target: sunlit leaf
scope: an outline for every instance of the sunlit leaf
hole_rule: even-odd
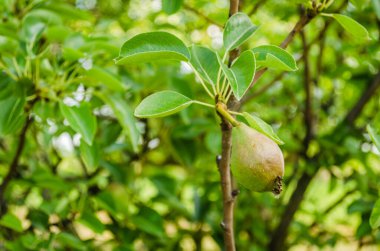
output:
[[[84,141],[82,140],[79,149],[80,147],[80,155],[84,163],[88,169],[93,170],[98,167],[100,156],[98,147],[96,143],[91,144],[93,145],[89,145]]]
[[[252,115],[246,112],[244,112],[243,115],[249,126],[261,133],[265,135],[280,145],[284,143],[274,132],[272,127],[264,121],[258,117],[254,115]]]
[[[242,53],[233,63],[231,67],[231,70],[235,77],[236,81],[235,83],[231,83],[231,87],[236,98],[239,100],[242,98],[247,91],[254,77],[255,73],[256,65],[255,56],[253,52],[249,50]]]
[[[367,131],[369,134],[373,142],[379,151],[380,151],[380,135],[376,133],[376,132],[372,126],[368,124],[367,127]]]
[[[376,0],[371,0],[373,8],[375,12],[378,19],[379,21],[380,19],[380,1]]]
[[[169,33],[165,32],[151,32],[147,33],[143,33],[136,36],[125,42],[121,48],[119,57],[114,60],[118,64],[137,63],[150,62],[156,60],[181,60],[186,61],[190,60],[190,54],[188,49],[182,41],[175,36]]]
[[[147,118],[162,117],[170,115],[178,112],[184,109],[193,103],[193,101],[187,97],[177,92],[171,91],[162,91],[153,94],[145,98],[137,107],[134,114],[136,117]]]
[[[1,136],[12,133],[18,130],[20,127],[24,117],[23,114],[23,108],[25,103],[25,99],[20,97],[13,96],[9,96],[8,98],[1,100],[0,101],[1,112],[0,113],[0,136]]]
[[[38,6],[38,7],[42,9],[46,9],[54,12],[60,15],[60,17],[71,20],[74,19],[92,20],[94,18],[93,17],[90,13],[75,7],[75,6],[71,5],[68,3],[54,1],[54,2],[47,1],[43,1],[43,3]]]
[[[163,220],[162,218],[157,212],[150,208],[146,207],[141,207],[138,215],[135,215],[131,217],[132,222],[136,225],[136,227],[145,232],[161,238],[163,238],[165,233],[163,225]]]
[[[224,75],[227,79],[231,87],[233,86],[237,87],[238,86],[236,77],[232,70],[226,65],[222,62],[222,59],[218,56],[217,55],[218,62],[221,68]]]
[[[190,62],[195,69],[199,74],[206,82],[210,84],[215,85],[217,84],[217,77],[219,69],[219,66],[217,56],[215,52],[205,47],[194,45],[190,47],[191,56],[191,60]]]
[[[328,16],[333,18],[349,33],[355,37],[359,39],[369,39],[369,34],[366,28],[359,23],[353,19],[347,16],[340,14],[329,14],[323,13],[324,16]]]
[[[91,108],[89,104],[85,102],[81,103],[79,107],[75,106],[70,107],[60,102],[60,109],[63,115],[67,120],[72,128],[81,135],[87,144],[91,145],[95,135],[97,127],[96,119],[92,112]]]
[[[94,200],[99,206],[100,207],[104,209],[112,215],[112,216],[117,217],[118,213],[117,212],[116,203],[113,197],[109,192],[105,191],[103,191],[94,198]]]
[[[183,2],[183,0],[162,0],[162,9],[168,14],[173,14],[177,12],[180,8]]]
[[[126,89],[125,85],[115,76],[114,75],[99,67],[95,66],[90,69],[86,71],[84,71],[84,73],[88,78],[88,80],[97,85],[103,84],[103,85],[107,87],[111,90],[118,91],[125,91]],[[85,83],[86,85],[86,81],[84,81]]]
[[[285,50],[277,46],[271,45],[263,45],[254,48],[251,50],[255,53],[256,57],[257,65],[265,67],[274,68],[287,71],[294,71],[298,69],[296,63],[296,62],[292,55],[290,54]]]
[[[92,230],[96,233],[100,233],[104,232],[105,228],[105,227],[101,221],[99,220],[95,214],[90,212],[87,210],[85,210],[82,214],[78,221],[86,226]]]
[[[96,93],[104,102],[110,106],[119,122],[122,126],[124,131],[127,135],[134,151],[134,152],[138,152],[138,148],[140,133],[137,127],[135,118],[134,118],[132,110],[126,101],[121,96],[114,94]]]
[[[227,22],[223,34],[223,44],[227,51],[233,50],[239,46],[243,43],[257,30],[257,26],[253,25],[249,17],[245,14],[240,12],[231,16]]]
[[[370,221],[369,221],[372,228],[375,229],[380,227],[380,199],[378,199],[375,204],[372,210],[370,218]]]
[[[4,227],[6,227],[18,232],[22,232],[23,230],[22,224],[19,218],[14,215],[10,213],[6,213],[0,220],[0,225]]]
[[[77,250],[86,250],[86,248],[83,244],[80,239],[79,239],[75,236],[67,232],[59,232],[55,238],[65,247],[69,247],[73,248]]]

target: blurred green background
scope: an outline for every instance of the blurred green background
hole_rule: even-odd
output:
[[[0,250],[223,250],[223,237],[220,225],[222,214],[220,180],[215,160],[221,149],[219,119],[213,111],[194,106],[168,118],[140,120],[133,117],[133,110],[144,97],[158,90],[175,90],[200,101],[207,98],[189,66],[184,63],[171,62],[124,66],[115,65],[113,59],[118,56],[120,45],[138,33],[158,30],[170,32],[185,41],[187,45],[200,44],[222,51],[222,27],[228,18],[229,2],[225,0],[196,1],[142,0],[79,0],[75,1],[15,0],[0,0],[0,181]],[[371,40],[356,40],[331,18],[319,16],[313,19],[286,49],[297,59],[299,71],[286,73],[270,69],[252,89],[242,109],[260,117],[271,124],[285,144],[282,148],[286,165],[284,191],[278,199],[270,193],[253,193],[241,187],[235,209],[237,250],[380,250],[380,203],[375,204],[379,196],[380,172],[380,153],[366,130],[367,124],[380,133],[380,5],[378,0],[335,0],[326,11],[348,15],[367,27]],[[299,19],[303,1],[240,0],[240,9],[251,17],[252,22],[261,27],[244,46],[243,50],[264,44],[280,44]],[[311,83],[312,130],[305,125],[305,82]]]

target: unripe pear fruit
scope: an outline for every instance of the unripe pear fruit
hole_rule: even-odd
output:
[[[283,155],[278,145],[273,140],[242,123],[233,128],[232,137],[231,170],[238,183],[250,190],[258,192],[263,192],[270,191],[277,195],[281,193],[282,189],[282,178],[284,174],[284,160]]]

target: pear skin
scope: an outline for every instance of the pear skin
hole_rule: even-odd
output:
[[[278,145],[273,140],[242,123],[241,123],[233,129],[232,136],[231,170],[236,180],[247,189],[258,192],[263,192],[270,191],[277,195],[282,191],[282,178],[284,175],[284,160],[282,152]]]

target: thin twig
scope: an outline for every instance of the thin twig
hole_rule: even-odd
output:
[[[352,194],[356,192],[357,190],[357,188],[356,188],[349,190],[346,192],[341,196],[323,212],[322,211],[321,215],[325,215],[324,216],[328,214],[340,204],[347,198]],[[312,228],[318,225],[318,221],[315,220],[310,226],[309,228]]]
[[[192,12],[201,17],[210,23],[211,23],[218,26],[219,27],[223,27],[223,25],[222,25],[208,17],[198,10],[188,5],[189,4],[184,3],[183,5],[184,9],[188,10],[188,11]]]
[[[266,3],[267,0],[259,0],[248,13],[248,16],[250,16],[254,15],[261,6]]]
[[[270,242],[269,243],[268,249],[277,251],[285,249],[285,242],[288,232],[290,224],[304,197],[306,191],[311,181],[318,171],[320,166],[316,165],[318,159],[322,157],[317,155],[312,159],[308,159],[307,162],[310,171],[303,173],[297,183],[297,187],[292,194],[282,216],[279,224],[274,231]],[[367,104],[371,97],[373,97],[378,89],[380,89],[380,70],[372,81],[368,87],[363,93],[356,103],[347,114],[347,115],[341,124],[337,125],[331,134],[332,135],[338,134],[342,130],[341,125],[352,125],[359,116],[365,105]],[[340,159],[346,159],[345,157]],[[337,165],[340,163],[334,163]]]
[[[313,137],[314,133],[314,128],[312,102],[313,95],[312,94],[312,81],[310,72],[309,55],[309,48],[305,34],[302,30],[300,33],[301,35],[303,47],[303,53],[304,69],[303,74],[304,72],[304,80],[305,100],[304,123],[306,130],[306,134],[304,138],[303,145],[303,152],[307,159],[306,153],[309,146],[309,144]]]
[[[296,24],[292,30],[279,46],[284,49],[285,49],[299,32],[315,17],[316,13],[308,10],[304,12],[304,13]],[[249,89],[251,89],[254,85],[268,69],[267,67],[256,72],[255,76],[253,80],[250,85]]]
[[[346,122],[352,125],[356,119],[360,114],[365,106],[373,95],[375,94],[378,89],[380,89],[380,70],[370,83],[367,88],[361,96],[360,98],[350,111],[346,116],[344,120],[344,122]]]
[[[242,98],[241,102],[242,104],[246,103],[251,100],[259,96],[265,92],[276,83],[283,78],[283,77],[287,72],[284,71],[279,74],[270,82],[256,91],[252,93],[246,95]]]
[[[27,116],[28,116],[19,136],[18,139],[19,144],[18,145],[14,156],[9,168],[9,170],[7,174],[4,178],[1,185],[0,186],[0,219],[7,211],[7,206],[5,200],[5,193],[8,186],[11,180],[16,176],[20,158],[25,144],[26,135],[27,131],[31,124],[33,120],[33,119],[28,113],[36,102],[37,102],[38,98],[35,98],[35,99],[31,101],[29,108],[28,106]]]

